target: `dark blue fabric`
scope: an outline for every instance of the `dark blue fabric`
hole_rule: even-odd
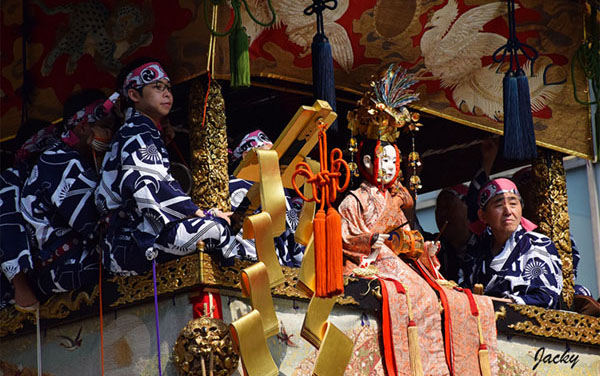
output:
[[[34,239],[32,243],[33,257],[36,263],[41,266],[36,266],[37,284],[41,293],[48,295],[58,292],[68,291],[97,282],[99,256],[96,252],[98,221],[98,213],[94,200],[94,193],[97,183],[97,174],[92,164],[82,158],[78,152],[63,143],[59,142],[44,152],[32,170],[24,185],[21,196],[21,210]],[[60,248],[64,254],[56,253]]]
[[[23,185],[23,171],[10,168],[0,173],[0,262],[4,274],[10,281],[19,271],[26,271],[32,268],[29,237],[26,227],[26,224],[21,213],[19,201],[20,199],[20,192]]]
[[[39,249],[39,256],[42,261],[48,260],[60,246],[69,242],[78,241],[89,247],[93,247],[96,243],[96,238],[99,215],[94,202],[94,193],[97,183],[97,173],[91,164],[83,160],[78,152],[62,143],[58,143],[43,153],[38,162],[33,168],[22,190],[21,207],[25,219],[33,232],[35,240],[34,246]]]
[[[198,208],[183,191],[180,185],[171,175],[169,157],[159,131],[152,121],[147,117],[130,109],[127,114],[125,122],[115,135],[103,162],[101,181],[96,194],[96,203],[103,215],[109,219],[105,237],[102,243],[105,265],[113,272],[124,275],[137,274],[150,270],[152,264],[147,257],[157,257],[158,263],[196,251],[196,242],[202,241],[207,251],[228,251],[233,241],[228,225],[222,220],[210,217],[200,218],[194,216]]]
[[[474,260],[471,278],[462,285],[470,287],[477,283],[483,284],[485,293],[492,296],[511,298],[517,303],[534,305],[547,308],[557,308],[562,288],[562,276],[561,261],[555,246],[549,238],[534,232],[527,232],[519,227],[507,241],[502,251],[496,256],[491,255],[492,239],[492,234],[487,231],[469,251]]]

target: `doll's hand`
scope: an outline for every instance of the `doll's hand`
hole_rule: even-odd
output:
[[[427,250],[427,254],[430,256],[435,256],[439,251],[441,247],[440,242],[438,241],[433,242],[431,241],[426,241],[425,244],[425,249]]]
[[[383,246],[384,242],[388,239],[390,235],[388,234],[380,234],[382,233],[378,234],[377,238],[371,247],[373,251],[378,250]]]

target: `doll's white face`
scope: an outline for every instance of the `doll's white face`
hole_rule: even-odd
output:
[[[396,173],[396,155],[395,148],[391,145],[386,145],[383,149],[382,153],[379,159],[380,168],[383,174],[382,178],[384,184],[390,183],[393,179]]]
[[[396,174],[396,153],[395,149],[393,145],[385,145],[381,151],[379,157],[379,167],[381,171],[382,175],[382,181],[385,185],[391,182]],[[364,166],[371,175],[377,176],[377,171],[373,171],[374,167],[373,165],[371,156],[367,155],[363,157]]]

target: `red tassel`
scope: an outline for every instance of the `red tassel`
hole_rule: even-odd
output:
[[[326,225],[327,223],[327,248],[328,252],[327,257],[328,265],[327,269],[328,275],[327,282],[328,280],[328,295],[333,296],[343,294],[344,290],[343,275],[343,259],[341,227],[341,216],[334,208],[330,207],[327,212]]]
[[[314,238],[315,266],[315,283],[316,287],[315,296],[322,298],[327,297],[327,244],[326,221],[326,215],[324,210],[321,209],[316,212],[313,222]]]

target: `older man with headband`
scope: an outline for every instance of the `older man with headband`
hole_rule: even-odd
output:
[[[485,226],[485,230],[479,240],[469,252],[476,258],[470,280],[465,284],[470,285],[477,283],[483,284],[485,293],[492,296],[507,298],[519,304],[526,304],[549,308],[558,308],[562,286],[562,275],[561,262],[556,247],[549,238],[533,231],[537,226],[522,216],[523,202],[515,184],[507,179],[495,179],[484,185],[479,192],[478,201],[479,206],[478,215],[480,220]]]

